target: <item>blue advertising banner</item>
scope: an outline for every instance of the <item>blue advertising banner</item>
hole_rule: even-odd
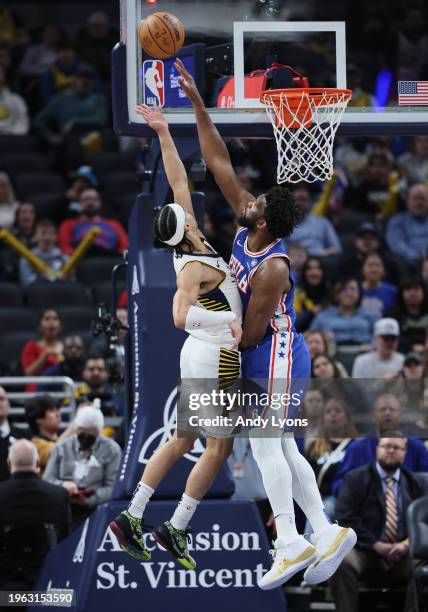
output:
[[[174,609],[194,609],[195,605],[206,612],[234,612],[244,605],[246,612],[258,612],[265,610],[286,612],[282,588],[264,592],[257,587],[257,580],[269,568],[268,542],[256,504],[246,500],[203,500],[192,522],[192,542],[189,548],[198,564],[196,570],[186,570],[176,563],[171,555],[160,547],[150,534],[146,534],[146,542],[153,555],[150,561],[142,562],[133,559],[121,551],[115,537],[108,526],[110,520],[127,505],[123,502],[111,502],[98,508],[82,527],[61,543],[48,555],[35,590],[40,591],[53,591],[66,588],[76,590],[76,612],[93,611],[114,612],[139,608],[164,612]],[[175,508],[176,503],[164,501],[149,504],[146,517],[150,524],[156,526],[170,517]],[[65,608],[49,607],[52,612]]]
[[[175,290],[176,282],[171,253],[166,249],[155,249],[152,226],[154,215],[151,195],[142,195],[135,202],[129,223],[128,288],[128,302],[131,345],[131,356],[130,360],[133,402],[129,433],[114,492],[114,498],[119,499],[129,498],[137,485],[145,465],[154,451],[172,437],[175,427],[177,388],[179,376],[179,355],[186,333],[174,327],[172,316],[172,300]],[[188,474],[203,451],[203,443],[198,439],[192,451],[179,460],[154,493],[157,498],[178,499],[183,492]],[[235,489],[226,465],[220,471],[209,492],[207,497],[228,497]]]

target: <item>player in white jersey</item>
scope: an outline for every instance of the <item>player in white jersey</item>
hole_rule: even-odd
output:
[[[186,173],[170,134],[167,121],[159,109],[140,105],[137,109],[159,136],[165,171],[176,202],[163,207],[156,216],[154,226],[156,237],[170,247],[174,254],[174,265],[177,276],[177,289],[173,301],[173,314],[175,326],[184,329],[190,334],[182,348],[180,359],[181,380],[195,379],[216,380],[220,386],[238,379],[240,374],[240,356],[237,348],[241,339],[242,308],[235,278],[228,266],[206,241],[198,227],[193,211]],[[200,501],[207,492],[220,468],[232,450],[233,439],[223,431],[211,430],[205,427],[206,448],[189,475],[184,493],[172,517],[153,532],[153,536],[187,569],[194,569],[197,563],[190,555],[187,547],[188,525]],[[181,437],[175,432],[174,437],[155,452],[148,462],[128,508],[109,524],[124,551],[139,560],[149,560],[151,555],[144,543],[144,510],[156,487],[180,457],[192,449],[198,433]]]

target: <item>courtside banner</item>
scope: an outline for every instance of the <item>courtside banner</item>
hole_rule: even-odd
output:
[[[246,500],[210,500],[202,501],[192,521],[192,542],[189,548],[197,563],[197,570],[186,570],[176,563],[173,557],[159,546],[149,533],[146,537],[146,544],[153,557],[145,562],[135,560],[122,551],[107,524],[126,506],[123,502],[110,502],[98,508],[86,522],[68,538],[59,544],[47,557],[35,589],[39,591],[57,591],[66,588],[76,590],[76,612],[93,611],[113,612],[143,608],[163,612],[175,609],[181,610],[199,608],[205,612],[236,612],[244,603],[246,612],[259,612],[264,609],[274,612],[286,610],[282,588],[263,592],[257,585],[257,581],[271,565],[268,542],[256,504]],[[145,515],[150,525],[157,526],[170,517],[176,506],[176,502],[150,502]],[[49,607],[52,612],[63,608]]]
[[[128,288],[128,308],[131,344],[130,369],[132,412],[128,437],[124,448],[122,461],[117,478],[113,498],[118,499],[129,499],[139,481],[144,468],[154,451],[170,439],[175,429],[180,352],[187,335],[174,327],[172,315],[172,301],[176,286],[176,281],[171,252],[167,249],[154,248],[153,225],[154,214],[152,197],[143,195],[136,200],[129,221]],[[158,487],[154,497],[177,499],[182,495],[188,474],[204,450],[203,439],[198,439],[192,450],[179,460]],[[233,492],[234,486],[226,465],[220,471],[209,492],[208,497],[229,497]]]

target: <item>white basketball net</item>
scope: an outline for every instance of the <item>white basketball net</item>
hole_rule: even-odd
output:
[[[294,90],[277,91],[273,90],[271,95],[269,91],[264,92],[262,102],[266,105],[266,110],[273,126],[278,151],[277,183],[296,183],[303,180],[309,183],[331,179],[333,171],[333,147],[334,137],[344,111],[351,96],[351,91],[324,91],[315,97],[305,91],[298,93],[302,96],[296,103],[296,97],[290,99],[286,94]]]

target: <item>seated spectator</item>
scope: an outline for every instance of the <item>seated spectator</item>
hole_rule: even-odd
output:
[[[315,439],[319,436],[322,421],[325,399],[323,394],[320,389],[308,387],[304,400],[304,404],[302,408],[300,417],[303,419],[307,419],[308,423],[307,427],[302,427],[299,431],[295,433],[295,438],[304,437],[304,448],[306,453],[307,448],[313,444]],[[302,445],[298,442],[299,450]]]
[[[396,208],[396,202],[397,196],[395,190],[391,189],[394,183],[392,175],[393,171],[392,162],[390,158],[384,154],[374,153],[369,157],[367,165],[363,172],[365,178],[355,187],[350,185],[344,195],[343,200],[345,207],[354,209],[360,213],[366,213],[374,218],[379,216],[383,216],[389,211]]]
[[[404,355],[397,351],[399,340],[400,330],[397,320],[390,318],[382,318],[375,323],[374,328],[374,336],[376,345],[375,349],[365,354],[357,356],[354,362],[352,373],[352,378],[380,378],[391,377],[395,375],[402,369],[404,361]]]
[[[425,183],[428,176],[428,136],[424,135],[421,135],[413,137],[411,151],[408,151],[399,157],[398,161],[398,165],[411,183]]]
[[[397,376],[391,387],[391,391],[395,393],[399,399],[403,414],[409,415],[409,419],[413,419],[414,413],[422,409],[425,371],[423,355],[415,352],[411,352],[406,355],[402,370]],[[413,422],[407,425],[405,430],[407,434],[423,438],[413,431],[418,431]]]
[[[76,429],[76,434],[65,439],[54,447],[44,475],[45,480],[65,487],[69,493],[73,516],[73,525],[76,526],[85,520],[96,506],[110,500],[121,457],[121,451],[119,445],[111,439],[104,437],[101,433],[104,423],[103,415],[99,409],[87,406],[79,409],[74,421]]]
[[[107,102],[104,94],[93,93],[93,85],[96,74],[93,68],[89,66],[81,65],[76,75],[74,82],[68,91],[53,96],[49,102],[36,116],[34,122],[34,127],[49,144],[56,147],[63,145],[72,130],[81,134],[105,127],[108,119]]]
[[[302,332],[307,329],[315,316],[330,303],[330,293],[323,262],[320,258],[312,256],[308,258],[303,267],[301,277],[295,291],[294,308],[297,316],[296,323],[298,331]]]
[[[79,167],[73,176],[70,188],[66,191],[65,196],[68,202],[68,210],[73,213],[81,213],[80,196],[82,192],[88,189],[98,189],[98,181],[96,176],[91,167],[87,165]]]
[[[372,418],[375,428],[372,436],[353,441],[349,446],[341,466],[337,473],[333,488],[336,496],[340,488],[343,477],[350,471],[369,463],[375,460],[376,447],[378,438],[384,436],[386,432],[400,429],[401,414],[399,401],[392,393],[385,393],[380,395],[375,401]],[[428,471],[428,451],[426,450],[422,441],[413,437],[409,437],[407,441],[407,449],[404,461],[404,466],[408,469],[415,472],[424,472]]]
[[[27,429],[18,428],[9,422],[10,404],[6,391],[1,385],[0,387],[0,481],[7,479],[9,476],[9,471],[7,465],[7,460],[9,448],[18,438],[29,437],[29,433]]]
[[[37,448],[27,440],[19,440],[10,447],[8,461],[11,475],[10,479],[0,484],[0,590],[32,590],[47,553],[57,541],[69,535],[71,518],[68,495],[64,488],[43,481],[39,475]]]
[[[348,279],[337,283],[333,293],[334,300],[337,305],[326,308],[317,315],[312,322],[310,328],[322,332],[326,331],[333,332],[335,340],[338,345],[361,345],[361,350],[368,350],[372,337],[372,318],[360,307],[361,295],[361,289],[356,279]]]
[[[332,225],[329,220],[323,217],[314,215],[310,213],[310,193],[307,187],[299,184],[293,191],[296,203],[303,211],[305,216],[303,221],[293,232],[287,239],[287,245],[298,244],[307,249],[309,255],[326,256],[342,252],[340,241]]]
[[[39,340],[30,340],[24,345],[21,356],[21,364],[23,372],[25,376],[38,376],[48,367],[57,363],[62,359],[63,349],[63,343],[59,338],[62,328],[61,321],[58,312],[54,309],[47,308],[43,311],[39,318],[39,325],[38,329],[40,336]]]
[[[408,586],[405,610],[416,610],[417,604],[414,597],[413,564],[410,556],[406,525],[406,511],[411,502],[425,495],[427,492],[406,467],[404,459],[407,455],[406,440],[398,432],[392,432],[379,439],[369,464],[350,471],[344,478],[336,503],[336,518],[341,526],[353,528],[357,535],[357,545],[342,562],[330,581],[337,611],[358,612],[358,582],[361,578],[377,585],[389,584],[395,586],[399,581]]]
[[[57,232],[55,224],[48,219],[42,219],[36,223],[35,241],[37,246],[32,249],[32,253],[49,266],[55,273],[59,273],[68,260],[68,256],[64,253],[56,246],[57,240]],[[50,277],[50,273],[43,272],[34,267],[26,258],[21,257],[19,264],[20,282],[23,287],[40,279],[55,280]]]
[[[102,232],[95,237],[91,251],[100,254],[107,254],[122,253],[128,247],[128,238],[125,231],[119,222],[101,216],[100,211],[102,203],[98,191],[94,189],[85,189],[80,196],[81,215],[76,219],[69,219],[64,221],[60,226],[58,236],[58,244],[62,251],[70,255],[92,227],[99,227]]]
[[[49,68],[52,66],[56,59],[57,55],[56,49],[61,37],[61,33],[59,27],[54,24],[48,24],[43,28],[40,43],[31,45],[27,48],[19,68],[19,73],[23,76],[39,77]]]
[[[77,47],[80,57],[85,61],[93,65],[104,80],[109,81],[111,77],[111,51],[118,39],[118,33],[114,30],[106,13],[99,11],[89,16],[84,28],[77,34]]]
[[[305,455],[312,467],[316,476],[319,489],[324,503],[325,511],[331,521],[335,521],[335,498],[333,494],[333,483],[338,469],[344,458],[346,449],[352,439],[359,435],[352,422],[350,414],[345,404],[336,398],[329,398],[325,403],[321,419],[319,434],[306,450]]]
[[[67,376],[76,382],[81,382],[85,359],[85,347],[82,338],[77,335],[69,335],[64,338],[63,343],[63,360],[56,363],[43,370],[42,376],[63,377]],[[38,386],[39,390],[45,392],[49,392],[57,390],[57,386],[52,387],[47,384]]]
[[[42,74],[40,79],[41,97],[44,105],[46,105],[54,95],[62,93],[68,88],[73,85],[78,71],[80,67],[80,61],[77,57],[73,44],[66,37],[59,41],[56,50],[56,58],[53,64],[49,67],[47,71]]]
[[[6,74],[4,68],[0,67],[0,134],[15,135],[20,135],[27,134],[29,130],[29,122],[27,106],[24,99],[19,95],[13,92],[7,85]]]
[[[422,395],[421,410],[421,415],[414,425],[408,425],[407,429],[410,435],[419,438],[423,440],[428,451],[428,384],[424,388]]]
[[[319,355],[326,355],[330,356],[330,352],[328,332],[323,333],[315,330],[310,330],[305,333],[305,337],[311,359],[312,360]],[[340,377],[345,378],[348,376],[346,369],[341,362],[334,360],[335,367],[337,368]],[[334,335],[331,339],[334,340]]]
[[[112,386],[109,381],[109,373],[107,369],[105,359],[102,357],[92,356],[87,358],[82,375],[83,384],[78,387],[77,391],[79,398],[83,398],[88,401],[99,399],[101,403],[100,407],[102,412],[106,416],[110,416],[118,414],[124,414],[124,410],[122,401],[114,391]]]
[[[59,436],[61,421],[61,417],[57,402],[53,397],[47,395],[45,396],[37,396],[27,401],[25,406],[26,418],[33,436],[32,443],[36,446],[39,456],[39,464],[42,475],[55,445],[63,439],[75,433],[74,427],[71,425]]]
[[[363,265],[362,272],[363,279],[362,286],[362,300],[361,304],[365,311],[370,313],[375,319],[379,319],[384,315],[385,311],[394,304],[397,290],[397,286],[383,282],[385,274],[385,269],[382,258],[378,254],[374,253],[366,257]]]
[[[12,228],[12,232],[16,238],[22,242],[26,247],[31,249],[35,244],[35,235],[36,215],[35,206],[31,203],[26,202],[20,204],[16,210],[14,223]]]
[[[17,202],[11,182],[7,173],[3,172],[0,172],[0,229],[6,229],[10,230],[12,228],[19,204]]]
[[[416,276],[411,276],[402,282],[399,288],[395,305],[391,309],[387,311],[386,315],[395,318],[399,322],[401,333],[399,350],[405,353],[412,351],[423,352],[425,347],[425,340],[428,329],[428,289],[421,278]]]
[[[388,245],[392,253],[404,259],[409,264],[415,263],[426,254],[428,242],[428,198],[426,186],[422,184],[416,184],[409,188],[406,204],[407,211],[395,215],[390,219],[387,228],[386,237]]]
[[[367,222],[360,225],[353,246],[339,264],[337,278],[352,277],[362,280],[362,267],[367,256],[376,253],[381,256],[384,264],[385,272],[385,281],[389,283],[397,283],[397,279],[401,277],[403,269],[403,265],[401,265],[387,253],[384,251],[382,235],[375,224]]]
[[[293,244],[290,244],[287,249],[291,264],[296,284],[299,283],[302,272],[303,267],[308,258],[308,252],[305,247],[297,243]]]

